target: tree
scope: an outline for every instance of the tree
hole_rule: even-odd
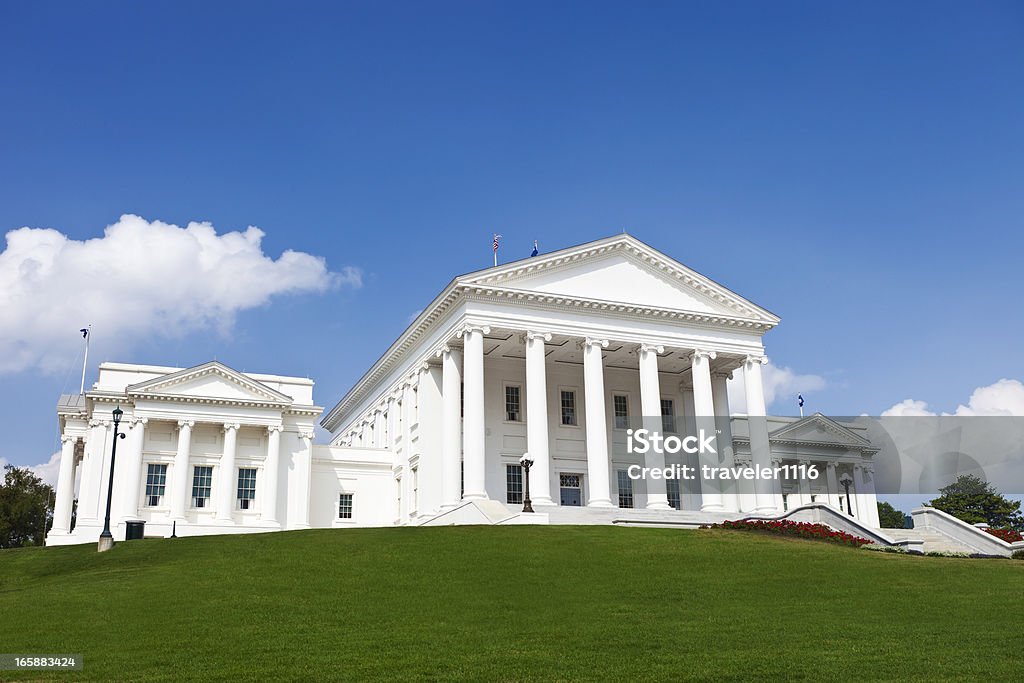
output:
[[[11,548],[32,545],[42,545],[46,533],[52,524],[53,506],[55,498],[53,488],[45,483],[28,468],[20,468],[9,464],[4,467],[5,474],[3,482],[0,486],[0,548]]]
[[[881,528],[898,529],[904,528],[906,516],[903,512],[896,509],[890,504],[886,502],[878,502],[877,505],[879,519]]]
[[[1004,497],[989,483],[974,475],[965,474],[958,477],[956,481],[949,485],[940,489],[941,496],[931,501],[928,505],[943,511],[971,524],[986,523],[991,527],[1024,530],[1024,521],[1020,509],[1021,503]]]

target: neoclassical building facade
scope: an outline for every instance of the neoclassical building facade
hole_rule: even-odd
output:
[[[240,373],[216,361],[190,369],[101,364],[98,382],[83,396],[62,397],[58,412],[64,441],[54,526],[47,543],[94,541],[102,527],[115,405],[125,410],[115,472],[113,523],[140,518],[152,535],[244,532],[315,527],[471,523],[603,523],[628,517],[641,521],[710,521],[749,515],[772,516],[801,505],[823,502],[877,527],[872,458],[876,451],[859,428],[817,414],[804,418],[767,417],[761,369],[766,360],[763,336],[780,322],[775,315],[632,237],[624,234],[456,277],[320,421],[332,436],[329,444],[313,444],[314,425],[321,416],[308,379]],[[813,465],[818,477],[742,480],[635,478],[629,473],[673,464],[710,467]],[[642,427],[668,434],[714,434],[719,448],[695,455],[627,452],[629,431]],[[735,416],[729,403],[728,381],[743,377],[745,414]],[[536,514],[519,514],[526,488],[520,460],[525,453],[533,463],[528,484]],[[76,526],[70,531],[76,477],[78,484]]]

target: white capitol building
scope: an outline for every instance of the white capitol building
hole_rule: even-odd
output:
[[[867,527],[878,527],[872,458],[877,451],[858,428],[817,414],[802,418],[767,417],[762,386],[763,336],[780,322],[775,315],[630,236],[624,234],[456,277],[328,412],[315,403],[310,379],[238,372],[216,361],[187,369],[116,363],[101,363],[97,382],[82,395],[62,396],[57,412],[63,441],[54,523],[47,544],[94,543],[103,527],[115,407],[123,409],[114,475],[111,525],[115,539],[123,539],[127,520],[145,520],[146,536],[193,535],[316,528],[437,524],[614,523],[693,525],[751,515],[774,516],[805,506],[835,508]],[[630,466],[661,468],[675,464],[730,466],[813,465],[820,476],[730,481],[633,479]],[[667,434],[717,434],[718,451],[696,455],[630,454],[626,447],[628,428],[642,424]],[[727,381],[739,373],[744,377],[745,416],[730,411]],[[526,485],[520,460],[525,452],[533,462],[528,483],[535,513],[521,513]],[[329,444],[313,443],[317,420],[333,435]],[[849,503],[840,480],[851,481]],[[76,522],[71,530],[77,480]]]

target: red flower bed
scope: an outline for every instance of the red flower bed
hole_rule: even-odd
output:
[[[1010,529],[1002,529],[986,528],[985,531],[994,536],[1009,543],[1011,543],[1024,540],[1024,536],[1020,532]]]
[[[853,547],[859,547],[873,542],[870,540],[832,529],[826,525],[814,523],[798,522],[787,520],[740,520],[738,521],[727,521],[720,524],[705,525],[701,528],[717,528],[757,532],[827,541]]]

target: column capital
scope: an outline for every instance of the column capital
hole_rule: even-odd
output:
[[[768,362],[768,357],[763,355],[747,355],[744,360],[744,364],[755,364],[766,365]]]
[[[190,430],[194,426],[195,422],[194,420],[178,420],[176,425],[180,428],[188,427]]]
[[[307,430],[303,430],[298,432],[301,439],[305,439],[312,440],[314,437],[314,432]]]
[[[523,343],[540,339],[545,342],[550,342],[552,338],[552,334],[549,332],[534,331],[528,330],[520,336]]]
[[[715,351],[702,349],[693,349],[691,356],[691,362],[694,362],[699,359],[704,359],[713,360],[717,357],[717,353]]]
[[[458,347],[453,347],[448,341],[439,347],[435,353],[435,357],[443,359],[445,355],[450,355],[450,354],[459,352],[461,349]]]
[[[69,435],[62,435],[61,438],[61,443],[63,444],[65,443],[77,441],[78,437]]]
[[[607,348],[609,345],[609,340],[591,337],[588,336],[583,339],[578,341],[577,344],[578,348],[584,349],[590,346],[596,346],[602,348]]]
[[[711,375],[713,379],[714,378],[723,378],[727,380],[733,379],[733,371],[720,371],[712,371]]]
[[[486,325],[466,324],[458,330],[456,334],[456,338],[462,338],[472,332],[479,332],[484,335],[489,334],[490,332],[490,327]]]
[[[660,354],[664,353],[664,346],[656,344],[640,343],[638,346],[638,351],[642,353],[646,353],[653,352],[660,355]]]
[[[826,463],[826,465],[827,469],[834,470],[835,470],[837,465],[834,461],[830,461]]]
[[[280,433],[283,429],[283,425],[279,424],[274,425],[270,425],[266,427],[268,434],[272,434],[276,432]]]
[[[239,423],[224,423],[222,430],[225,432],[232,430],[236,431],[241,428]]]

